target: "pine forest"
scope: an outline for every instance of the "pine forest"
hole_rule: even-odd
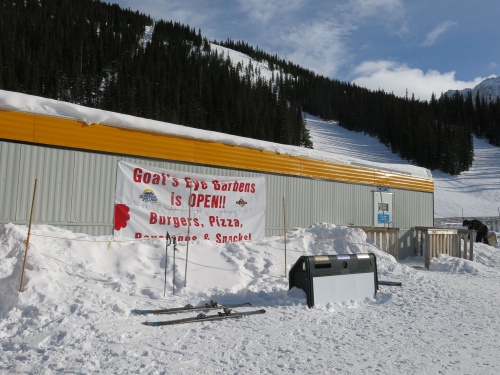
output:
[[[178,23],[154,19],[146,15],[96,0],[0,0],[0,89],[28,94],[161,121],[278,143],[314,148],[305,125],[304,113],[339,122],[342,127],[376,137],[401,157],[425,168],[456,174],[469,169],[474,158],[473,135],[485,138],[493,145],[500,146],[500,99],[490,103],[481,97],[461,94],[433,96],[430,101],[421,101],[411,97],[400,98],[391,93],[370,90],[322,76],[241,42],[228,41],[208,41],[199,31]],[[211,44],[218,44],[246,54],[257,61],[267,63],[273,72],[272,79],[263,79],[257,67],[235,64],[227,57],[211,49]]]

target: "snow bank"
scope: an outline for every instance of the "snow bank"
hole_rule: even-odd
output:
[[[428,372],[457,373],[495,373],[498,369],[496,340],[499,324],[496,318],[500,302],[492,293],[500,287],[498,250],[478,243],[475,247],[476,262],[441,256],[433,261],[430,270],[416,270],[398,262],[372,244],[361,230],[322,223],[288,232],[287,237],[287,270],[303,255],[375,253],[377,261],[379,280],[402,281],[403,287],[381,286],[375,297],[307,308],[305,293],[299,289],[288,290],[284,258],[284,237],[278,236],[251,242],[217,244],[206,241],[191,243],[188,251],[186,245],[178,246],[173,283],[173,246],[166,248],[164,240],[117,240],[111,236],[94,237],[44,225],[36,225],[32,228],[23,293],[18,292],[25,249],[27,227],[8,224],[0,232],[0,370],[6,373],[83,373],[158,374],[185,373],[190,374],[241,373],[250,374],[331,373],[354,374],[378,372],[388,374],[419,374],[424,367]],[[133,308],[161,308],[203,303],[212,299],[225,303],[250,302],[253,308],[266,308],[267,314],[233,320],[154,328],[139,324],[146,318],[130,314]],[[188,259],[187,285],[184,287],[186,255]],[[164,320],[172,317],[152,316],[149,320]],[[168,252],[166,285],[164,270]],[[457,312],[463,315],[457,328]]]

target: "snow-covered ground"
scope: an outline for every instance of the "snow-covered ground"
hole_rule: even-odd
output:
[[[492,147],[485,140],[474,138],[474,161],[471,169],[457,176],[451,176],[438,171],[431,171],[435,184],[435,218],[458,217],[491,217],[500,216],[500,147]],[[331,152],[333,154],[361,160],[368,162],[376,162],[389,166],[398,164],[401,171],[411,166],[410,162],[398,158],[385,146],[376,139],[360,133],[354,133],[346,130],[334,123],[325,122],[313,117],[308,116],[308,124],[315,149]]]
[[[369,242],[361,230],[319,222],[311,227],[289,231],[286,240],[286,267],[284,236],[249,242],[219,244],[203,241],[190,244],[185,275],[187,248],[179,245],[176,254],[175,282],[173,278],[173,245],[166,248],[164,240],[118,240],[111,236],[94,237],[43,225],[34,225],[30,239],[23,293],[19,292],[28,227],[9,224],[0,230],[0,373],[11,374],[381,374],[495,374],[500,372],[499,351],[500,311],[500,248],[475,243],[475,261],[470,261],[443,256],[433,260],[429,270],[412,268],[399,263]],[[305,292],[296,288],[290,290],[284,267],[289,269],[301,255],[364,253],[376,254],[379,280],[402,282],[402,287],[381,285],[375,297],[307,308]],[[476,139],[476,158],[472,170],[456,177],[433,172],[436,185],[436,216],[497,216],[500,173],[498,150]],[[396,157],[372,138],[346,131],[336,125],[309,118],[308,122],[316,149],[342,158],[370,162],[412,166]],[[250,302],[255,309],[265,309],[267,314],[230,320],[161,327],[147,327],[140,322],[187,317],[195,314],[141,317],[132,314],[131,309],[170,307],[204,303],[213,299],[225,303]],[[168,254],[167,274],[165,279],[166,250]]]

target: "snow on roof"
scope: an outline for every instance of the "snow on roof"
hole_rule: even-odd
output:
[[[6,110],[39,114],[42,115],[69,118],[91,125],[98,124],[151,132],[188,138],[198,139],[259,150],[263,150],[296,157],[300,157],[347,165],[353,165],[428,179],[432,178],[431,172],[427,169],[405,164],[397,164],[389,165],[385,163],[370,162],[329,152],[319,151],[302,147],[281,144],[210,131],[164,122],[142,118],[114,112],[91,108],[75,104],[10,91],[0,90],[0,110]]]

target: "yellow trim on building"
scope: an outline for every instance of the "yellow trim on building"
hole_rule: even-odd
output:
[[[374,169],[340,164],[301,157],[297,157],[203,140],[122,128],[97,124],[88,125],[78,120],[28,113],[0,110],[0,139],[46,145],[154,158],[255,171],[347,182],[428,192],[434,192],[434,180]]]

